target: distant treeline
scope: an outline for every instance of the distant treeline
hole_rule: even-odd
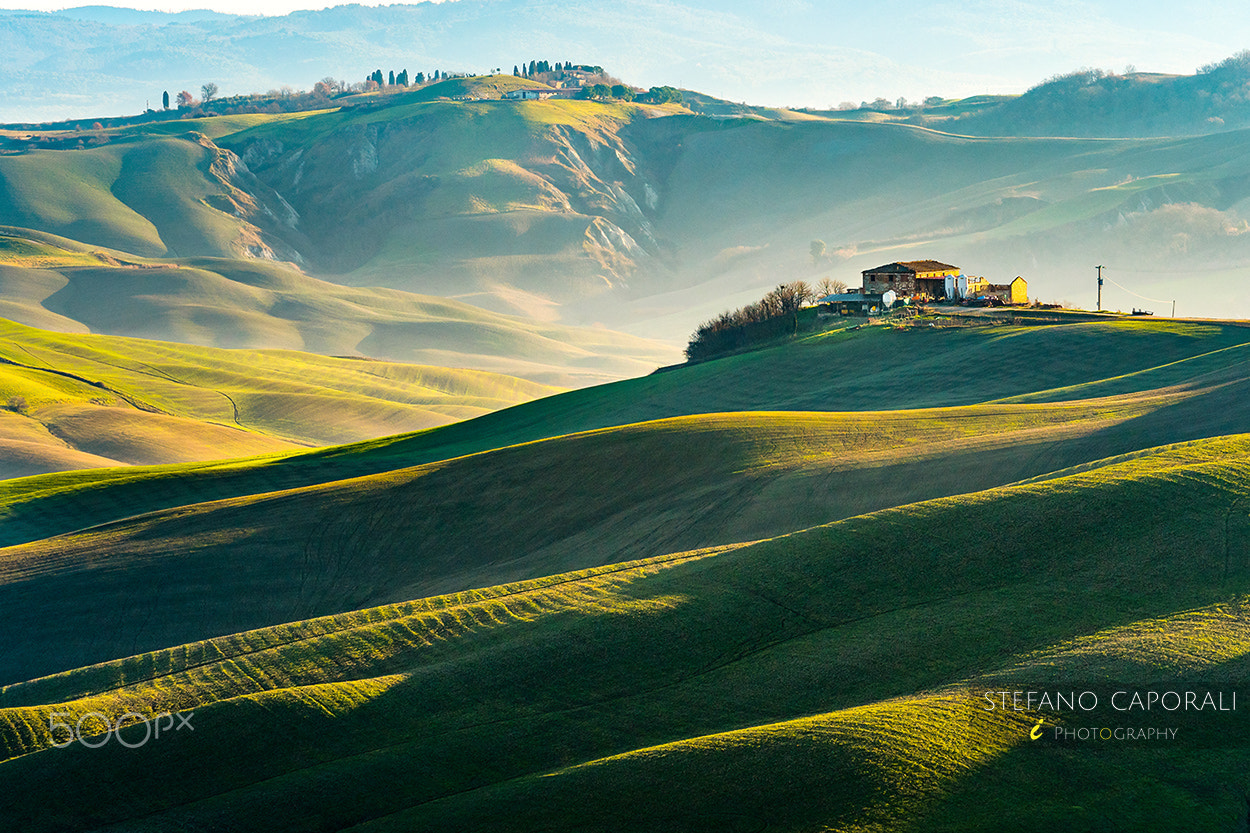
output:
[[[800,309],[815,296],[813,290],[804,280],[780,285],[768,293],[759,301],[735,310],[723,313],[698,326],[684,352],[688,360],[697,361],[711,358],[775,339],[782,335],[798,333],[800,326]]]
[[[411,75],[407,69],[383,71],[379,67],[362,81],[352,82],[328,76],[316,82],[311,91],[296,90],[289,86],[258,93],[218,96],[218,85],[209,81],[201,87],[199,99],[189,90],[162,93],[159,108],[149,108],[139,115],[75,119],[45,123],[17,123],[5,125],[8,129],[38,131],[74,131],[74,135],[18,137],[0,137],[0,150],[23,150],[35,148],[64,149],[109,142],[106,129],[151,122],[224,115],[289,113],[356,104],[332,101],[364,92],[399,92],[451,79],[473,77],[472,73],[436,69]],[[514,67],[514,74],[555,85],[567,77],[576,77],[583,85],[578,96],[587,99],[615,99],[645,103],[682,102],[682,93],[671,86],[653,87],[646,91],[624,84],[596,65],[532,61]]]

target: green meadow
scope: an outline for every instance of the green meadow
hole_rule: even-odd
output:
[[[697,550],[287,624],[134,656],[7,687],[1,693],[6,743],[4,818],[27,829],[61,829],[62,824],[147,829],[203,824],[274,829],[418,829],[487,826],[515,829],[811,829],[1050,829],[1064,822],[1095,830],[1109,822],[1134,830],[1225,829],[1243,810],[1244,720],[1233,714],[1189,715],[1172,745],[1082,747],[1047,738],[1028,740],[1036,715],[984,710],[980,692],[1007,686],[1088,685],[1087,680],[1130,679],[1136,686],[1235,686],[1245,673],[1246,557],[1225,560],[1225,530],[1208,521],[1250,495],[1247,439],[1233,436],[1027,487],[1011,486],[880,511],[758,542]],[[194,732],[170,733],[135,750],[120,746],[50,748],[49,716],[193,711]],[[76,790],[62,791],[54,813],[25,798],[46,782],[108,785],[110,801]],[[1234,528],[1244,546],[1250,524]]]
[[[24,634],[0,665],[0,819],[13,828],[369,830],[456,829],[882,830],[1226,830],[1244,816],[1247,726],[1241,711],[1131,714],[1054,709],[986,710],[985,691],[1022,690],[1168,690],[1237,691],[1250,641],[1250,330],[1235,323],[1122,320],[1041,325],[834,330],[759,351],[537,399],[454,424],[356,444],[231,461],[47,474],[2,483],[3,527],[12,545],[0,551],[0,612],[4,632]],[[194,728],[149,736],[140,721],[108,736],[99,716],[187,714]],[[1111,726],[1175,729],[1166,742],[1077,740],[1077,732]],[[62,788],[54,806],[32,798],[46,784],[95,783],[109,795]],[[868,359],[886,351],[912,359],[875,370]],[[81,720],[85,742],[60,745]]]

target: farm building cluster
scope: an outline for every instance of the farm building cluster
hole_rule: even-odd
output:
[[[816,301],[819,305],[842,315],[875,316],[889,309],[896,303],[911,304],[915,303],[942,302],[985,306],[1020,305],[1028,303],[1027,281],[1019,275],[1007,284],[993,284],[983,277],[965,275],[959,267],[932,260],[892,262],[863,272],[861,288],[825,296]]]

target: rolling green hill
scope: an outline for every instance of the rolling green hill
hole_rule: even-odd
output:
[[[954,830],[1098,828],[1110,821],[1132,830],[1226,830],[1244,815],[1246,721],[1236,712],[1130,717],[1114,713],[985,711],[984,691],[1096,686],[1233,691],[1245,677],[1248,520],[1223,520],[1250,500],[1250,446],[1244,436],[1204,441],[1076,475],[890,509],[760,542],[690,552],[289,624],[118,660],[2,689],[1,818],[28,831],[111,825],[128,830],[206,825],[289,830],[502,827],[509,829],[931,829]],[[194,731],[171,731],[138,747],[50,748],[49,722],[125,712],[189,712]],[[1150,724],[1178,729],[1169,743],[1084,743],[1028,734],[1039,716],[1064,729]],[[55,811],[28,798],[47,782],[108,784],[110,801],[74,789],[59,796]],[[138,746],[144,730],[132,726],[122,737]]]
[[[72,473],[0,484],[0,544],[22,543],[132,514],[206,500],[244,496],[363,476],[573,433],[685,415],[742,411],[864,411],[963,406],[996,401],[1055,401],[1158,391],[1213,388],[1209,394],[1220,397],[1238,389],[1215,386],[1244,379],[1249,329],[1233,324],[1129,320],[1054,326],[838,331],[819,334],[797,343],[546,398],[436,430],[301,454],[271,462]],[[1190,398],[1160,410],[1160,429],[1139,440],[1127,435],[1123,444],[1086,448],[1087,458],[1100,458],[1152,445],[1250,430],[1241,409],[1194,411],[1202,399]],[[880,356],[901,351],[914,358],[905,363],[880,365]]]
[[[833,332],[787,346],[545,399],[433,431],[270,460],[56,475],[12,481],[0,490],[8,541],[28,543],[2,551],[6,626],[26,630],[56,607],[56,623],[7,657],[4,675],[13,680],[34,663],[43,673],[145,649],[375,604],[673,552],[759,539],[897,505],[1091,468],[1091,461],[1131,459],[1150,448],[1249,430],[1250,328],[1176,322],[1129,321],[1052,326]],[[906,370],[856,376],[840,371],[888,348],[926,356]],[[143,613],[101,622],[105,598],[139,598],[138,584],[161,574],[162,596],[142,603]],[[207,584],[232,589],[206,598],[196,589]],[[1083,351],[1092,357],[1083,365],[1060,358]],[[84,631],[98,634],[89,644],[70,638]]]
[[[482,372],[335,358],[285,351],[233,351],[114,337],[54,333],[0,320],[0,403],[0,476],[15,477],[43,472],[94,467],[213,460],[364,439],[456,421],[556,391],[521,379]]]

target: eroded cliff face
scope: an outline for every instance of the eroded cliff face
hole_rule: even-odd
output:
[[[299,214],[281,195],[261,181],[252,173],[245,161],[232,151],[219,146],[204,134],[192,132],[191,138],[207,151],[208,176],[221,190],[203,197],[203,204],[241,220],[238,236],[232,243],[232,254],[239,257],[286,261],[301,265],[305,260],[298,247],[307,244],[301,231]]]
[[[235,200],[248,218],[263,214],[269,222],[262,228],[282,238],[309,270],[349,283],[377,285],[455,296],[505,311],[532,311],[536,305],[557,306],[628,287],[636,275],[663,268],[664,246],[654,224],[664,188],[622,133],[629,118],[575,118],[551,125],[517,117],[528,104],[494,103],[468,105],[447,103],[409,109],[386,118],[343,115],[331,130],[236,136],[217,165],[223,180],[244,193]]]

